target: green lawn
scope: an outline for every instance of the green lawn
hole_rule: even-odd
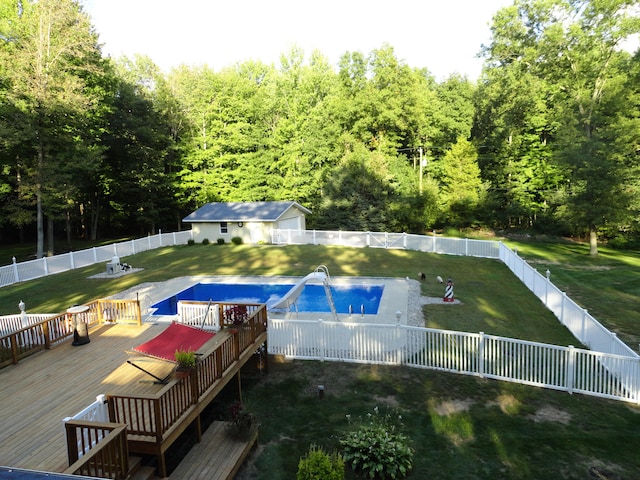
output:
[[[272,359],[271,373],[263,378],[245,376],[245,399],[261,421],[259,456],[245,473],[245,479],[294,479],[299,459],[313,443],[332,450],[347,427],[346,415],[364,415],[377,406],[397,409],[401,413],[415,449],[413,479],[535,479],[640,478],[640,461],[636,455],[640,444],[640,409],[634,405],[543,389],[438,372],[396,367],[305,361],[279,363]],[[70,305],[103,297],[145,282],[159,281],[184,275],[304,275],[320,264],[327,265],[332,276],[351,275],[417,278],[418,271],[428,273],[422,287],[424,295],[441,296],[444,288],[435,281],[435,275],[454,278],[456,295],[463,305],[425,306],[428,326],[494,334],[563,345],[577,342],[499,261],[393,250],[308,246],[270,246],[194,245],[158,249],[126,258],[127,263],[145,270],[115,279],[90,280],[86,277],[104,270],[103,264],[0,289],[0,312],[17,313],[17,303],[23,298],[31,312],[61,312]],[[636,340],[638,278],[639,255],[604,250],[596,260],[583,253],[584,246],[573,244],[516,244],[521,255],[542,272],[549,268],[554,282],[625,339]],[[319,384],[326,386],[325,399],[316,398]]]

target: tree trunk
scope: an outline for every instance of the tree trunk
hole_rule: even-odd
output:
[[[72,244],[72,235],[71,231],[72,227],[71,218],[71,213],[69,207],[68,209],[67,207],[65,220],[66,224],[66,237],[68,249],[71,250]]]
[[[53,256],[55,251],[54,244],[54,222],[52,218],[48,218],[47,225],[47,238],[48,250],[47,255],[49,256]]]
[[[595,225],[591,225],[589,231],[589,237],[590,255],[593,256],[597,256],[598,254],[597,234],[597,230]]]
[[[43,225],[42,202],[42,198],[41,193],[38,188],[38,190],[36,193],[36,202],[37,210],[36,214],[37,232],[37,247],[36,258],[42,258],[44,254],[44,230]]]

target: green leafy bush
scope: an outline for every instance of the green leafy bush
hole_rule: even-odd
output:
[[[190,246],[195,244],[195,240],[191,239],[188,239],[187,244],[188,245]]]
[[[203,246],[204,245],[208,245],[210,242],[208,238],[204,238],[202,241]]]
[[[233,238],[232,236],[231,242],[235,245],[241,245],[243,242],[242,238],[238,236],[234,236]]]
[[[223,238],[218,238],[217,240],[217,244],[220,245],[224,245],[225,243],[225,239]]]
[[[296,476],[296,480],[343,480],[345,477],[345,468],[343,458],[338,454],[329,455],[320,448],[312,444],[306,456],[300,459]]]
[[[400,431],[403,427],[400,415],[381,414],[376,406],[372,415],[370,412],[365,418],[361,419],[356,430],[348,433],[340,440],[344,460],[355,471],[370,479],[398,479],[406,477],[412,467],[414,450],[410,445],[408,437]],[[351,416],[347,415],[349,422],[351,422]]]

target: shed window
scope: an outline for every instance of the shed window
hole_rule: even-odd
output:
[[[221,222],[220,225],[220,233],[224,234],[228,233],[228,227],[227,222]]]

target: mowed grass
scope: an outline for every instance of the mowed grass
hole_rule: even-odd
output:
[[[123,277],[108,279],[90,279],[91,275],[104,272],[105,267],[102,263],[89,267],[6,287],[0,289],[0,313],[18,313],[17,305],[21,299],[26,303],[28,311],[36,313],[52,313],[63,312],[71,305],[84,303],[113,294],[146,282],[157,282],[181,276],[210,275],[305,275],[321,264],[328,267],[331,276],[417,277],[423,271],[427,278],[422,286],[424,295],[441,297],[444,293],[444,286],[436,281],[437,275],[454,280],[456,297],[462,301],[461,305],[425,306],[428,327],[470,331],[563,345],[575,344],[575,339],[508,270],[501,262],[494,260],[434,254],[413,251],[323,246],[282,246],[185,245],[158,249],[127,257],[126,261],[134,267],[144,270]]]
[[[332,451],[348,426],[346,414],[356,417],[371,412],[375,406],[397,410],[402,416],[415,451],[412,479],[537,479],[640,478],[640,460],[637,453],[640,442],[640,411],[639,406],[538,388],[433,371],[396,367],[308,361],[283,362],[272,358],[270,373],[263,377],[244,376],[244,398],[261,422],[260,447],[242,477],[248,479],[294,479],[299,459],[313,443]],[[320,264],[327,265],[332,276],[351,275],[417,278],[418,272],[425,272],[428,278],[422,285],[423,295],[441,296],[445,288],[434,280],[436,275],[453,278],[460,305],[426,305],[427,326],[492,334],[565,345],[577,342],[499,261],[394,250],[307,246],[267,246],[195,245],[165,248],[127,257],[124,261],[145,270],[116,279],[94,280],[86,277],[104,271],[103,264],[0,289],[0,312],[17,314],[17,303],[23,298],[31,312],[63,312],[70,304],[87,302],[144,283],[188,275],[304,275]],[[604,251],[601,259],[590,259],[581,245],[518,244],[519,253],[542,271],[551,269],[553,281],[593,313],[607,297],[613,296],[607,308],[602,308],[601,322],[632,336],[638,314],[622,319],[617,314],[634,311],[638,255]],[[616,284],[616,288],[590,286],[590,280]],[[325,399],[317,399],[317,385],[325,385]]]

